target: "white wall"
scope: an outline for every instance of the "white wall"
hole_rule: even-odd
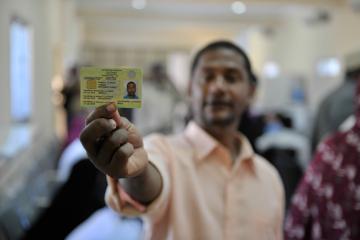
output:
[[[10,100],[9,89],[10,83],[9,76],[9,36],[11,17],[16,16],[26,21],[31,27],[33,31],[33,50],[34,54],[33,63],[33,107],[32,122],[38,126],[51,132],[52,130],[52,118],[51,95],[50,81],[52,76],[52,66],[51,51],[49,39],[49,27],[45,16],[46,0],[2,0],[0,8],[0,57],[0,90],[1,102],[0,100],[1,115],[0,120],[1,126],[9,126],[10,122]]]
[[[55,76],[63,82],[65,70],[70,66],[78,61],[79,51],[81,49],[82,35],[82,25],[76,14],[76,8],[73,0],[1,0],[0,5],[0,78],[0,94],[1,98],[0,105],[1,112],[0,119],[0,136],[4,139],[11,124],[10,113],[9,76],[9,32],[11,17],[16,16],[27,22],[33,30],[33,89],[32,93],[33,99],[32,103],[33,107],[31,125],[38,129],[43,133],[51,135],[55,132],[56,125],[63,124],[63,121],[59,120],[60,115],[56,113],[56,109],[52,101],[53,97],[52,82]]]
[[[248,33],[249,51],[256,70],[259,73],[266,61],[275,61],[279,64],[281,72],[279,79],[267,80],[262,79],[259,91],[259,106],[266,107],[273,104],[278,98],[286,95],[291,83],[284,83],[283,81],[302,76],[305,80],[309,97],[309,105],[310,109],[315,110],[320,100],[332,89],[342,81],[342,76],[335,78],[319,78],[316,74],[315,69],[315,65],[319,59],[326,57],[339,57],[341,60],[347,53],[360,50],[360,13],[355,13],[351,10],[347,8],[343,8],[332,13],[330,22],[314,24],[310,25],[305,22],[304,16],[295,16],[284,19],[283,24],[274,29],[273,35],[266,35],[261,27]],[[284,105],[289,102],[283,102]]]
[[[63,0],[63,23],[62,27],[63,29],[64,57],[63,62],[64,60],[64,66],[65,70],[72,66],[80,61],[79,57],[82,47],[84,27],[82,22],[77,15],[77,10],[76,5],[74,0]]]

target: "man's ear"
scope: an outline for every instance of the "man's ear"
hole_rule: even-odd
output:
[[[187,95],[188,99],[190,99],[192,94],[192,82],[193,82],[191,78],[190,81],[188,83],[187,91]]]
[[[192,104],[191,103],[193,99],[192,98],[192,93],[193,87],[192,85],[193,81],[190,77],[190,82],[189,80],[186,93],[187,95],[186,102],[187,108],[187,112],[185,117],[185,121],[187,124],[190,120],[194,119],[193,118]]]
[[[256,93],[256,88],[257,88],[256,84],[252,83],[251,82],[249,89],[249,99],[250,103],[254,98]]]

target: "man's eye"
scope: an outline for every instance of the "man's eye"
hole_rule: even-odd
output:
[[[234,75],[235,74],[228,74],[230,75],[226,75],[225,78],[228,83],[234,83],[239,80],[239,77]]]
[[[212,74],[206,74],[204,78],[206,82],[209,82],[213,80],[214,79],[214,75]]]

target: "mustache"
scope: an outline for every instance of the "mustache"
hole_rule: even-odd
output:
[[[234,105],[234,103],[233,102],[222,99],[210,99],[206,101],[205,101],[204,105],[219,106],[226,106],[233,107]]]

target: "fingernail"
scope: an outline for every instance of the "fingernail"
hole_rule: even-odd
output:
[[[109,112],[113,112],[117,109],[116,108],[114,103],[109,103],[111,104],[107,105],[106,110]]]
[[[114,130],[117,126],[115,120],[111,119],[109,120],[112,127]]]
[[[142,206],[141,206],[139,210],[141,211],[139,212],[145,212],[146,210],[146,208]]]

